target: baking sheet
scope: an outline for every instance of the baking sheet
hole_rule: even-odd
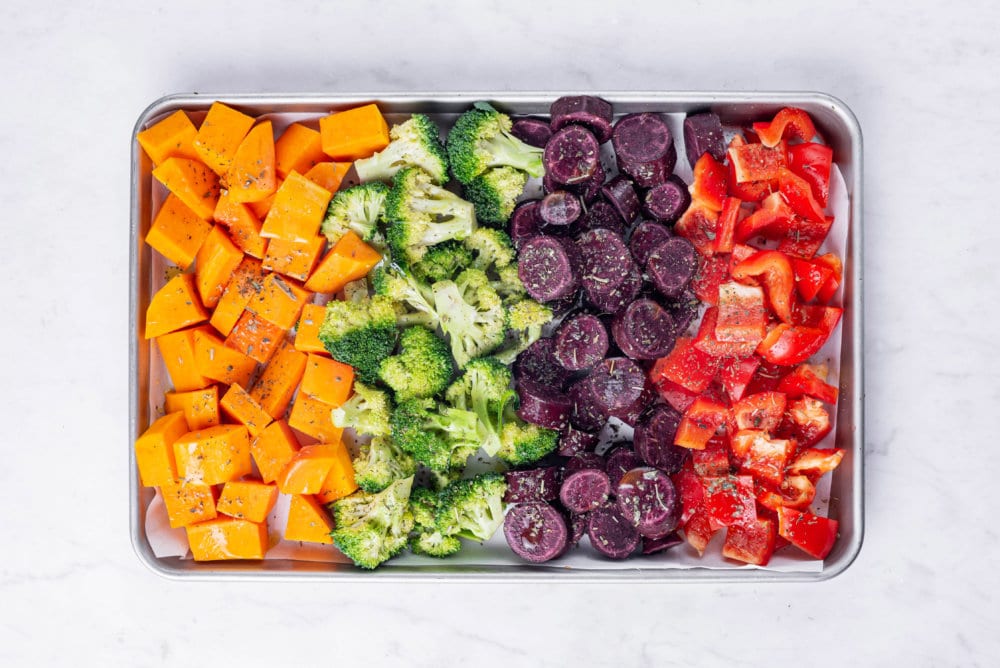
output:
[[[587,536],[583,538],[579,547],[549,565],[590,570],[655,569],[762,569],[757,566],[740,564],[723,558],[720,551],[725,532],[716,532],[703,557],[685,543],[668,551],[623,561],[611,561],[601,557],[587,545]],[[525,565],[508,548],[500,531],[483,546],[467,542],[460,553],[444,561],[406,553],[383,565],[381,569],[448,564],[484,567]],[[268,519],[270,549],[264,559],[291,559],[299,561],[350,563],[347,559],[331,546],[285,541],[280,537],[286,521],[290,497],[279,495],[279,500]],[[171,529],[166,520],[166,512],[159,494],[146,489],[148,501],[145,530],[152,551],[157,558],[170,557],[190,558],[184,529]],[[839,168],[835,164],[831,174],[830,209],[836,220],[820,253],[835,252],[842,258],[847,258],[850,201],[846,182]],[[764,571],[815,573],[823,570],[823,561],[813,559],[792,547],[778,551]],[[163,393],[170,389],[170,381],[158,352],[153,345],[150,363],[149,407],[152,418],[163,414]],[[830,369],[829,383],[838,385],[842,338],[842,323],[813,359],[828,362]],[[685,114],[663,114],[673,130],[679,160],[675,172],[687,182],[691,182],[691,169],[685,158],[682,125]],[[164,284],[178,269],[161,257],[153,253],[152,274],[154,291]],[[818,482],[813,512],[825,516],[828,510],[831,480],[829,474]],[[308,121],[317,117],[310,114],[266,114],[278,129],[297,121]],[[610,176],[617,172],[608,142],[602,146],[602,161]],[[818,447],[834,447],[837,411],[835,406],[830,411],[833,430]],[[165,189],[156,182],[153,195],[153,211],[157,210],[165,196]],[[533,180],[526,189],[525,198],[538,197],[541,187],[540,180]],[[449,127],[454,115],[434,115],[440,126]],[[832,303],[843,305],[843,283]],[[406,119],[397,115],[386,114],[390,123]],[[198,114],[191,114],[197,122]]]

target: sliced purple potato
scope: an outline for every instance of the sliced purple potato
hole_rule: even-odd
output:
[[[643,210],[651,217],[659,221],[667,223],[674,223],[680,218],[690,205],[691,196],[687,186],[678,176],[672,175],[663,182],[650,188],[643,198]]]
[[[553,356],[567,371],[581,371],[590,369],[603,359],[608,350],[609,341],[607,332],[602,322],[596,316],[589,314],[580,314],[567,319],[562,324],[554,336]]]
[[[591,178],[599,166],[600,152],[599,143],[592,132],[579,125],[568,125],[555,132],[546,145],[543,156],[543,162],[546,174],[554,183],[570,185],[584,182]]]
[[[668,298],[676,298],[688,287],[698,268],[697,252],[691,242],[682,237],[676,236],[662,242],[650,255],[646,264],[646,271],[653,284],[662,295]]]
[[[571,425],[583,431],[598,432],[604,426],[606,419],[603,411],[597,404],[588,377],[577,381],[568,388],[568,394],[573,404],[573,409],[570,416]]]
[[[632,448],[625,446],[618,446],[609,453],[606,459],[606,470],[612,485],[616,487],[625,473],[643,464]]]
[[[643,536],[653,539],[662,538],[676,529],[681,515],[682,507],[679,495],[670,477],[664,472],[652,467],[637,467],[626,472],[618,483],[615,491],[618,508],[622,514],[639,532]]]
[[[507,488],[503,499],[505,503],[521,503],[533,501],[552,501],[558,498],[560,471],[559,467],[552,466],[523,470],[512,470],[505,473]]]
[[[541,302],[553,301],[571,295],[580,286],[580,276],[578,266],[578,254],[572,241],[565,243],[557,238],[546,236],[537,236],[527,240],[522,244],[518,258],[518,275],[529,295]]]
[[[549,429],[562,430],[568,425],[573,403],[569,397],[557,388],[542,385],[528,381],[519,381],[517,385],[517,392],[519,399],[519,405],[516,412],[519,417],[527,422]]]
[[[594,469],[604,471],[606,464],[604,458],[594,452],[586,451],[576,454],[568,459],[563,468],[564,476],[576,471],[587,469]]]
[[[571,457],[583,452],[593,452],[598,442],[598,435],[595,433],[583,431],[572,426],[569,426],[561,433],[558,444],[557,454],[566,457]]]
[[[589,387],[592,393],[595,406],[604,414],[627,408],[640,398],[645,387],[645,375],[642,369],[631,359],[619,357],[606,359],[596,366],[587,379]]]
[[[626,226],[625,222],[617,212],[613,206],[604,200],[598,200],[589,205],[587,210],[582,219],[581,224],[584,231],[602,228],[610,230],[620,236],[624,235],[626,230]]]
[[[550,193],[543,198],[539,210],[539,214],[543,222],[541,229],[543,233],[567,236],[574,235],[578,227],[577,223],[583,214],[583,207],[579,198],[574,194],[564,190],[557,190]]]
[[[509,510],[504,520],[504,536],[511,550],[524,560],[534,563],[542,563],[558,557],[565,552],[568,538],[568,528],[560,512],[545,502],[536,502],[518,504]]]
[[[633,230],[629,242],[629,248],[635,260],[641,267],[645,267],[649,257],[659,245],[673,236],[672,232],[664,225],[649,221],[640,221]]]
[[[543,119],[532,117],[521,117],[513,120],[511,132],[514,136],[527,144],[539,148],[543,148],[552,136],[552,129],[549,123]]]
[[[612,335],[617,345],[629,358],[637,360],[654,360],[665,356],[673,349],[676,339],[675,325],[672,317],[668,311],[652,299],[641,298],[635,300],[615,316],[612,327]]]
[[[724,159],[726,150],[722,125],[720,117],[716,114],[708,112],[689,116],[684,120],[683,127],[686,154],[689,162],[692,167],[704,153],[709,153],[715,160],[720,161]]]
[[[629,226],[637,217],[640,211],[640,203],[631,180],[620,174],[604,184],[601,190],[603,196],[616,210]]]
[[[663,537],[655,539],[643,538],[641,553],[644,555],[649,555],[665,551],[676,546],[685,543],[678,533],[672,532]]]
[[[542,220],[539,214],[541,200],[530,200],[520,203],[514,210],[509,221],[509,233],[515,248],[519,249],[526,240],[541,233]]]
[[[583,513],[591,511],[599,507],[607,501],[612,490],[610,479],[603,469],[586,468],[574,471],[565,476],[560,487],[559,498],[563,506],[568,510],[575,513]]]
[[[514,376],[518,383],[523,382],[528,382],[557,390],[561,390],[569,379],[570,375],[556,360],[553,353],[554,340],[550,337],[539,339],[518,356],[513,367]]]
[[[611,505],[599,508],[589,513],[587,532],[592,546],[602,555],[611,559],[624,559],[632,555],[638,547],[640,542],[640,535],[635,527],[626,519],[622,516],[616,505]]]
[[[635,427],[633,445],[636,453],[645,464],[659,469],[671,475],[680,471],[689,454],[689,449],[674,445],[674,439],[681,420],[681,415],[669,405],[659,404],[641,418]]]
[[[611,103],[598,97],[592,96],[565,96],[559,98],[550,105],[551,126],[553,130],[557,131],[568,125],[578,124],[587,127],[601,144],[605,142],[612,136],[612,127],[613,109]]]

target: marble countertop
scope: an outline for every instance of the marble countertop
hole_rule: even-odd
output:
[[[37,3],[9,0],[0,7],[0,82],[0,189],[3,205],[3,261],[8,287],[0,293],[0,395],[3,417],[0,475],[0,665],[230,665],[239,654],[251,665],[443,665],[748,666],[791,662],[815,665],[994,665],[1000,656],[995,481],[1000,459],[996,441],[1000,367],[990,339],[1000,328],[996,197],[1000,128],[997,122],[1000,6],[991,2],[782,3],[553,3],[481,2],[457,14],[450,3],[203,3]],[[861,556],[841,577],[816,585],[564,585],[187,583],[162,580],[139,563],[129,543],[127,521],[128,151],[133,121],[150,101],[172,92],[626,89],[821,90],[842,98],[858,115],[865,134],[865,246],[867,529]]]

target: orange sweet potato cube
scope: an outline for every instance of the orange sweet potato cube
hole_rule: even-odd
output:
[[[177,470],[172,446],[175,441],[188,431],[183,412],[170,412],[155,421],[135,442],[135,456],[141,482],[145,486],[151,487],[171,483],[177,476]]]
[[[314,268],[326,243],[325,236],[318,235],[311,240],[303,243],[286,241],[281,239],[270,239],[263,260],[263,266],[267,269],[292,278],[303,281],[308,279]]]
[[[339,189],[343,180],[353,163],[349,162],[339,162],[332,161],[328,162],[319,162],[303,173],[304,177],[322,187],[332,193],[336,193]]]
[[[213,385],[207,388],[183,392],[174,391],[165,393],[165,409],[168,413],[178,411],[183,413],[189,432],[210,427],[220,425],[218,387]]]
[[[350,397],[354,376],[354,371],[352,367],[330,358],[314,354],[309,354],[301,384],[300,391],[335,408],[343,404]]]
[[[343,289],[347,283],[365,277],[381,259],[381,254],[363,241],[353,231],[349,231],[334,244],[307,281],[304,287],[314,292],[335,293]]]
[[[179,274],[170,280],[159,290],[152,297],[146,311],[145,334],[146,339],[157,337],[208,320],[208,312],[202,304],[195,287],[195,277],[190,274]]]
[[[177,157],[189,159],[199,159],[193,145],[197,132],[196,128],[184,111],[179,110],[137,134],[137,141],[150,158],[154,165],[158,165],[168,158]],[[319,133],[317,133],[317,143],[319,140]]]
[[[195,330],[194,335],[194,348],[196,369],[201,375],[224,384],[232,384],[237,383],[244,386],[250,386],[250,381],[257,366],[257,361],[225,345],[223,340],[207,331]]]
[[[284,416],[293,395],[303,376],[307,360],[306,355],[294,349],[290,343],[283,341],[251,389],[250,394],[270,416],[276,419]]]
[[[389,142],[389,127],[375,103],[348,110],[336,112],[319,120],[323,151],[333,159],[351,161],[367,157],[385,148]]]
[[[155,341],[173,384],[174,390],[178,392],[183,392],[205,388],[212,383],[211,379],[205,377],[198,372],[195,359],[194,331],[205,331],[210,328],[203,326],[178,331],[158,336]]]
[[[241,425],[220,425],[187,433],[176,440],[173,444],[174,455],[177,466],[178,475],[185,481],[213,485],[237,479],[252,472],[249,434],[247,428]]]
[[[326,159],[322,149],[321,136],[319,132],[298,123],[292,123],[275,142],[276,164],[276,171],[281,178],[285,178],[289,173],[294,172],[305,174],[318,163]]]
[[[312,240],[318,233],[332,195],[331,192],[310,181],[297,172],[291,172],[282,183],[275,194],[275,198],[263,222],[261,234],[264,238],[278,238],[288,241],[304,243]]]
[[[297,284],[276,274],[269,274],[263,281],[261,290],[247,304],[246,309],[283,330],[291,330],[297,322],[303,306],[310,301],[312,295]]]
[[[299,444],[292,431],[284,420],[279,420],[274,421],[254,439],[251,445],[251,453],[264,482],[270,483],[277,480],[299,449]]]
[[[226,174],[240,145],[254,123],[253,118],[219,102],[215,102],[211,106],[194,139],[194,148],[201,160],[220,176]]]
[[[153,176],[163,184],[197,215],[206,220],[211,219],[219,197],[219,178],[202,162],[183,158],[171,157],[164,161],[152,171]]]
[[[325,443],[303,446],[287,465],[277,480],[278,487],[281,492],[287,494],[317,494],[322,488],[323,484],[336,461],[337,451],[333,444]]]
[[[301,352],[327,354],[326,350],[318,335],[320,326],[325,318],[325,306],[316,304],[305,304],[296,331],[294,342],[295,348]]]
[[[284,535],[284,540],[329,544],[333,542],[330,534],[333,529],[333,522],[326,510],[312,497],[301,495],[292,495]]]
[[[285,339],[285,330],[248,311],[244,311],[226,339],[225,345],[239,351],[261,363],[266,363]]]
[[[275,145],[271,121],[264,121],[252,129],[241,142],[222,181],[230,198],[234,201],[242,203],[261,200],[266,198],[277,190],[277,179],[275,171]]]
[[[196,276],[199,295],[205,306],[211,309],[216,306],[226,285],[244,257],[243,253],[229,238],[222,226],[215,225],[209,233],[197,254]]]
[[[210,324],[224,336],[228,336],[244,311],[246,306],[255,295],[262,289],[264,280],[269,273],[263,269],[260,260],[250,257],[244,257],[239,264],[227,283],[211,317]]]
[[[175,195],[171,193],[160,208],[145,238],[145,242],[151,247],[183,270],[188,269],[193,261],[212,228],[211,224],[197,215]]]
[[[272,421],[271,416],[238,384],[233,384],[229,388],[220,402],[221,407],[230,418],[245,426],[252,437],[258,436]]]
[[[252,480],[231,481],[224,484],[220,497],[216,505],[217,512],[232,517],[258,523],[265,522],[276,502],[278,495],[278,488],[274,485]]]
[[[338,442],[344,429],[333,426],[331,416],[331,410],[336,407],[309,396],[303,392],[299,392],[294,401],[288,420],[289,425],[293,428],[324,443]]]
[[[358,489],[354,474],[354,470],[350,453],[342,441],[331,443],[333,464],[316,497],[319,501],[325,504],[347,496],[351,494]]]
[[[184,527],[196,523],[212,519],[217,516],[215,490],[208,484],[188,482],[178,480],[161,485],[160,489],[167,512],[169,523],[172,528]]]
[[[233,243],[247,255],[260,259],[265,256],[268,241],[260,236],[260,232],[262,225],[259,219],[247,204],[235,202],[228,194],[224,193],[220,197],[212,218],[218,223],[225,226]]]
[[[246,520],[226,517],[203,522],[186,527],[189,544],[194,560],[205,561],[244,559],[263,559],[268,547],[266,523],[257,523]]]

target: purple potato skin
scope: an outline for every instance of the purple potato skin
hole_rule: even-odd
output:
[[[539,214],[543,222],[541,229],[544,234],[569,235],[574,234],[578,226],[574,224],[582,217],[583,207],[578,197],[572,193],[562,190],[557,190],[550,193],[543,198],[539,210]]]
[[[641,551],[643,555],[649,555],[661,552],[684,543],[684,541],[675,531],[661,538],[655,539],[644,538],[642,544],[642,549]]]
[[[640,266],[645,267],[649,257],[659,245],[673,236],[672,232],[664,225],[649,221],[640,221],[633,230],[629,242],[629,248],[635,260]]]
[[[707,152],[717,161],[723,161],[726,152],[722,125],[720,117],[716,114],[708,113],[690,115],[684,120],[683,127],[686,152],[689,163],[693,167],[700,157]]]
[[[588,526],[588,535],[592,546],[602,555],[609,558],[618,560],[627,558],[635,552],[639,545],[641,537],[637,530],[622,515],[616,506],[604,506],[589,513]]]
[[[598,365],[587,378],[595,406],[604,414],[624,409],[630,406],[639,399],[645,389],[646,381],[645,373],[635,362],[627,358],[618,357],[605,359]]]
[[[639,458],[631,448],[624,446],[618,446],[606,457],[606,471],[613,486],[617,487],[622,477],[627,472],[643,464]]]
[[[579,253],[581,275],[587,279],[582,283],[588,292],[600,292],[613,290],[624,282],[634,265],[630,252],[620,235],[606,228],[598,228],[584,232],[577,237],[576,244]]]
[[[503,499],[505,503],[522,503],[532,501],[552,501],[558,498],[560,470],[557,466],[546,467],[524,470],[514,470],[506,472],[507,489]]]
[[[615,123],[612,135],[612,144],[618,159],[631,163],[642,163],[657,160],[666,155],[673,144],[672,132],[666,122],[657,114],[649,112],[626,114]]]
[[[597,434],[580,430],[570,426],[560,435],[557,454],[566,457],[571,457],[583,452],[592,452],[596,446],[598,441]]]
[[[517,415],[525,421],[548,429],[561,430],[567,427],[573,406],[571,399],[556,388],[543,386],[529,381],[517,382],[517,391],[519,399],[519,405],[517,409]]]
[[[626,424],[634,428],[641,417],[653,403],[657,395],[656,391],[653,385],[647,381],[646,386],[638,399],[631,405],[622,410],[609,412],[607,417],[614,417]]]
[[[677,153],[672,143],[666,154],[662,157],[654,161],[641,163],[631,163],[618,159],[619,171],[631,177],[635,185],[641,188],[651,188],[666,183],[676,167]]]
[[[513,370],[517,382],[531,382],[542,386],[561,390],[569,379],[570,375],[557,361],[553,354],[554,340],[550,337],[539,339],[519,355],[515,362]]]
[[[586,468],[574,471],[564,477],[559,494],[560,501],[565,508],[575,513],[583,513],[591,511],[599,507],[607,501],[610,495],[612,488],[608,475],[601,469]]]
[[[691,197],[686,184],[678,177],[671,175],[662,183],[654,186],[648,190],[643,199],[643,208],[647,215],[659,221],[666,223],[674,223],[680,218],[690,205]]]
[[[509,233],[516,249],[520,249],[524,241],[540,234],[540,229],[543,222],[539,214],[540,200],[530,200],[517,205],[509,220]]]
[[[598,141],[588,129],[578,125],[568,125],[555,132],[545,147],[543,161],[546,173],[554,183],[570,185],[588,181],[596,171],[600,158]]]
[[[558,557],[565,552],[569,535],[566,523],[559,511],[546,503],[537,501],[515,505],[507,514],[504,521],[504,535],[510,549],[524,560],[534,563],[542,563]]]
[[[554,336],[555,342],[553,354],[557,361],[568,371],[583,371],[591,368],[607,355],[609,341],[607,332],[602,322],[596,316],[586,313],[575,316],[564,321]]]
[[[678,336],[682,335],[686,332],[698,313],[700,302],[694,292],[687,288],[667,307],[674,319],[675,329]]]
[[[568,475],[569,473],[585,469],[594,469],[603,471],[606,467],[605,459],[600,455],[593,452],[580,452],[568,459],[563,468],[564,475]]]
[[[604,197],[616,210],[629,226],[638,216],[640,209],[640,203],[631,180],[620,174],[603,185],[601,192]]]
[[[578,251],[572,242],[564,242],[554,237],[538,236],[525,241],[520,249],[518,265],[518,275],[526,290],[535,299],[542,302],[557,300],[569,296],[580,286],[579,262]]]
[[[573,402],[573,410],[570,416],[571,425],[583,431],[598,432],[604,425],[606,421],[604,414],[596,403],[592,389],[589,384],[589,378],[584,378],[571,385],[568,390],[568,394]]]
[[[674,322],[669,312],[652,299],[640,298],[630,304],[615,317],[612,327],[612,335],[617,345],[629,358],[637,360],[653,360],[665,356],[673,349],[676,339]]]
[[[601,143],[608,141],[612,134],[613,106],[601,98],[593,96],[564,96],[554,101],[550,107],[550,113],[552,129],[557,130],[571,124],[580,124],[585,126],[594,133],[597,140]]]
[[[625,222],[617,212],[610,204],[602,200],[598,200],[589,205],[587,212],[584,215],[581,222],[584,230],[591,230],[601,228],[610,230],[621,236],[625,235],[626,227]]]
[[[549,123],[543,119],[531,117],[524,117],[513,120],[511,134],[525,143],[538,148],[543,148],[552,136],[552,129]]]
[[[579,543],[580,539],[586,534],[589,517],[586,513],[582,514],[568,513],[569,517],[568,521],[569,527],[569,532],[568,547],[576,547]]]
[[[624,281],[616,287],[609,290],[585,289],[584,293],[588,303],[601,313],[610,314],[617,313],[638,296],[643,286],[643,280],[637,265],[630,261],[629,272]],[[589,287],[594,288],[593,284],[588,283]]]
[[[645,464],[660,469],[671,476],[681,470],[689,454],[688,449],[674,445],[674,438],[681,419],[681,414],[667,404],[658,404],[638,422],[635,428],[633,443],[636,453]]]
[[[651,253],[646,264],[646,270],[653,284],[662,295],[668,298],[675,298],[681,294],[690,283],[696,273],[698,266],[696,251],[692,243],[684,238],[678,236],[665,240]]]
[[[636,527],[642,536],[654,539],[662,538],[676,529],[682,512],[679,495],[671,479],[666,473],[651,467],[637,467],[626,472],[617,485],[615,491],[618,508],[624,517]]]

